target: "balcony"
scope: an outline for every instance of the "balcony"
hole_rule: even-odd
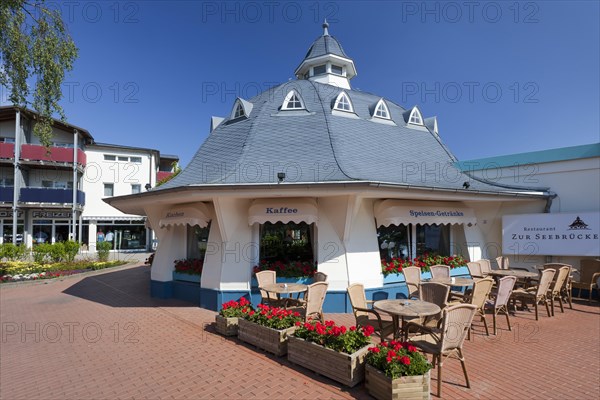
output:
[[[72,204],[72,189],[35,188],[21,188],[19,201],[25,203],[47,203]],[[77,189],[77,204],[81,205],[85,205],[85,193]]]
[[[14,147],[15,147],[14,143],[0,143],[0,159],[9,159],[12,161],[14,158]]]
[[[173,172],[167,171],[159,171],[158,170],[156,180],[157,178],[157,182],[159,182],[173,174]]]
[[[21,151],[20,156],[21,160],[32,161],[40,161],[59,164],[73,164],[73,148],[53,147],[49,148],[50,153],[48,153],[48,149],[43,146],[37,145],[23,144],[21,147]],[[86,155],[81,149],[77,149],[77,163],[83,167],[86,165]]]
[[[13,197],[14,192],[14,188],[11,186],[12,187],[4,186],[0,186],[0,202],[8,202],[12,203],[13,201],[14,195]]]

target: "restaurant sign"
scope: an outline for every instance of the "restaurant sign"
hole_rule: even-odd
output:
[[[574,256],[600,256],[600,212],[585,212],[583,213],[533,214],[503,216],[503,254]]]

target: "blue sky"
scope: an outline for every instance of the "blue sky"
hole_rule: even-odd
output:
[[[468,2],[376,1],[308,2],[82,1],[50,4],[60,8],[81,53],[74,70],[66,79],[63,104],[70,122],[89,129],[96,141],[158,149],[163,153],[179,155],[185,166],[208,134],[210,116],[228,116],[236,96],[250,98],[262,90],[294,78],[293,73],[313,41],[322,33],[321,22],[327,16],[331,34],[337,38],[355,63],[359,74],[351,81],[352,87],[379,95],[406,107],[419,105],[425,117],[437,115],[441,138],[460,160],[599,142],[600,58],[599,1]]]

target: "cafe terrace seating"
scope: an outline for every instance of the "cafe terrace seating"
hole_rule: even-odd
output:
[[[584,259],[580,261],[579,279],[572,281],[572,287],[578,289],[578,293],[577,297],[581,297],[581,289],[588,290],[589,294],[588,301],[591,302],[593,289],[599,290],[598,279],[600,279],[600,259]]]
[[[483,323],[486,331],[486,335],[489,336],[489,331],[486,320],[485,315],[485,305],[489,298],[494,282],[493,278],[484,278],[475,281],[472,292],[463,300],[463,303],[468,304],[474,305],[476,308],[476,314],[480,316]],[[469,331],[469,339],[470,337],[470,329]]]
[[[539,319],[538,304],[542,303],[545,304],[548,316],[549,318],[551,314],[548,302],[548,291],[555,274],[555,269],[547,269],[542,271],[540,280],[537,286],[526,289],[520,288],[513,291],[511,298],[514,304],[519,299],[523,304],[529,301],[533,302],[535,309],[535,317],[537,321]]]
[[[411,338],[409,341],[426,353],[432,354],[433,358],[433,366],[437,368],[437,386],[438,396],[442,398],[442,371],[445,358],[454,358],[460,361],[464,374],[467,388],[471,388],[467,372],[464,355],[462,349],[466,335],[470,328],[474,316],[477,310],[476,305],[466,304],[457,304],[459,305],[450,306],[442,310],[442,318],[440,322],[439,327],[433,328],[425,326],[412,322],[406,323],[406,331],[408,335],[412,332],[421,334]]]
[[[260,271],[255,274],[259,288],[272,284],[276,283],[276,271]],[[262,297],[261,303],[266,305],[277,306],[281,305],[281,300],[278,295],[266,291],[260,288],[261,299]]]
[[[450,291],[450,286],[439,283],[429,282],[425,282],[420,285],[419,296],[420,300],[436,304],[443,310],[448,304],[448,298]],[[436,327],[441,319],[442,316],[441,311],[439,314],[424,318],[420,325],[430,327]]]
[[[479,262],[467,262],[467,267],[472,278],[475,279],[480,279],[484,277],[482,272],[481,265]]]
[[[450,276],[450,267],[446,265],[434,265],[430,267],[430,269],[431,275],[433,279],[438,278],[449,278]]]
[[[487,277],[488,274],[491,270],[491,264],[490,260],[486,259],[481,259],[477,261],[479,263],[481,271],[483,277]]]
[[[559,301],[560,308],[562,313],[564,313],[563,300],[563,288],[565,285],[569,276],[570,270],[570,266],[566,265],[560,267],[555,274],[555,278],[553,283],[552,283],[547,295],[549,299],[551,306],[552,316],[556,315],[555,314],[554,309],[554,305],[555,299]],[[550,267],[546,269],[552,269],[556,271],[556,269]]]
[[[328,286],[328,282],[316,282],[308,286],[304,299],[293,300],[299,306],[290,308],[293,310],[300,312],[306,322],[312,319],[318,319],[324,324],[324,317],[322,309]]]
[[[494,302],[488,301],[486,304],[486,308],[491,310],[493,314],[493,330],[495,336],[497,333],[496,317],[501,313],[505,315],[507,320],[508,330],[511,331],[511,328],[509,316],[508,304],[517,279],[513,276],[505,276],[507,277],[500,278],[498,282],[498,289],[490,295],[494,298]]]
[[[384,341],[386,336],[393,333],[394,329],[392,321],[382,319],[380,314],[375,310],[369,307],[368,305],[373,303],[373,301],[367,301],[363,285],[359,283],[351,284],[347,289],[347,292],[351,303],[357,326],[363,327],[370,324],[379,334],[382,342]]]
[[[405,267],[402,271],[404,275],[406,284],[408,289],[408,299],[419,297],[419,290],[421,278],[421,268],[414,266],[409,267]]]

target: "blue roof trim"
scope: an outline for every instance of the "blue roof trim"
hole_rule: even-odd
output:
[[[560,148],[538,151],[477,159],[456,162],[456,166],[463,171],[476,170],[492,167],[498,168],[519,165],[547,163],[551,162],[581,159],[596,157],[600,157],[600,142],[593,144],[582,145]]]

